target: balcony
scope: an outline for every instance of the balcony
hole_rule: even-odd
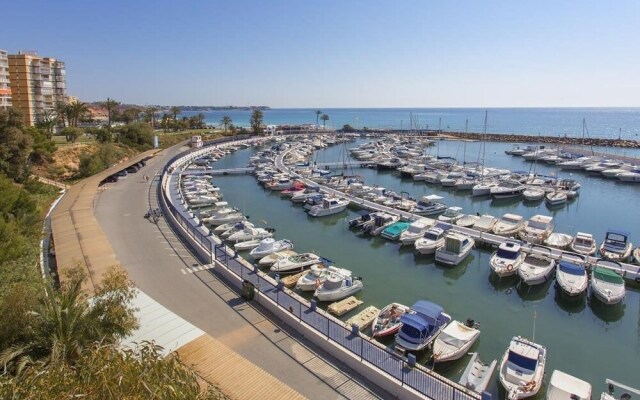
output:
[[[56,82],[56,83],[55,87],[59,89],[64,89],[66,88],[66,84],[63,82]]]

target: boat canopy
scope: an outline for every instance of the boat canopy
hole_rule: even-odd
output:
[[[618,284],[624,284],[624,280],[619,274],[614,271],[607,268],[600,267],[596,266],[593,273],[595,278],[609,283]]]
[[[575,264],[565,261],[560,261],[559,266],[560,270],[563,272],[573,275],[579,276],[583,276],[587,273],[586,272],[585,268]]]
[[[425,318],[426,322],[435,325],[441,315],[444,311],[443,307],[437,304],[424,300],[418,300],[411,308],[411,309]]]
[[[423,200],[434,201],[438,200],[442,200],[443,198],[443,197],[433,194],[431,195],[427,195],[422,197]]]
[[[428,331],[431,326],[427,320],[423,316],[419,314],[410,313],[406,313],[401,316],[400,322],[406,325],[411,327],[420,332]]]

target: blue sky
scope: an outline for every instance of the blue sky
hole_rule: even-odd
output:
[[[59,58],[67,63],[69,92],[87,102],[111,97],[124,102],[147,104],[268,105],[274,107],[435,107],[640,106],[640,2],[636,1],[528,1],[287,1],[166,1],[162,0],[108,1],[21,1],[2,4],[4,17],[0,29],[0,48],[13,52],[20,50],[37,50],[41,55]]]

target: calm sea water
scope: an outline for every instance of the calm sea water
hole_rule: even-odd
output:
[[[586,120],[589,137],[616,138],[620,136],[625,139],[637,140],[640,129],[640,108],[493,108],[487,110],[488,114],[487,132],[492,133],[505,133],[554,135],[582,137],[582,119]],[[483,128],[485,109],[475,108],[432,109],[419,108],[411,109],[351,109],[342,108],[338,109],[322,109],[329,117],[327,127],[340,128],[345,124],[357,127],[407,129],[411,126],[421,128],[436,129],[440,126],[443,131],[464,131],[467,119],[470,132],[482,132]],[[264,111],[264,123],[269,124],[316,124],[316,109],[272,109]],[[212,111],[204,113],[208,124],[218,125],[223,115],[229,115],[237,126],[249,126],[250,111]],[[185,117],[198,112],[184,112]]]
[[[409,305],[420,299],[427,299],[442,305],[452,317],[461,320],[472,318],[480,322],[482,334],[472,350],[479,352],[483,360],[500,359],[513,335],[524,335],[548,347],[547,380],[554,369],[560,369],[593,383],[595,395],[605,389],[604,380],[609,378],[637,386],[640,382],[640,291],[630,288],[622,305],[609,308],[590,298],[570,300],[557,293],[552,282],[530,289],[519,287],[517,278],[498,281],[489,271],[490,250],[475,249],[465,263],[453,268],[436,265],[433,256],[422,256],[414,252],[412,247],[403,247],[380,238],[360,237],[347,229],[347,221],[357,215],[353,211],[322,218],[309,218],[302,208],[280,198],[279,194],[264,190],[252,176],[230,176],[215,179],[227,201],[244,210],[254,223],[275,228],[276,237],[293,239],[297,252],[311,251],[323,256],[363,277],[365,288],[358,296],[366,304],[381,308],[393,301]],[[545,205],[527,206],[518,201],[497,203],[487,200],[479,200],[434,186],[402,179],[393,173],[366,169],[354,169],[353,173],[361,174],[368,184],[376,184],[398,191],[406,191],[415,197],[432,193],[443,195],[445,204],[461,206],[468,213],[488,213],[498,216],[512,211],[527,218],[537,214],[553,215],[556,221],[556,231],[573,234],[577,231],[592,232],[600,242],[608,226],[618,226],[631,230],[633,243],[640,243],[640,214],[637,199],[640,192],[640,186],[627,185],[578,173],[570,174],[545,165],[536,165],[537,172],[572,177],[583,183],[580,196],[565,207],[550,212]],[[487,143],[486,166],[509,168],[513,170],[528,170],[533,167],[529,162],[503,154],[507,144]],[[216,169],[245,166],[253,150],[242,150],[226,157],[216,164]],[[438,366],[436,371],[456,381],[466,366],[467,358]],[[432,152],[464,158],[465,144],[455,142],[442,142]],[[340,160],[344,151],[341,145],[317,152],[318,162]],[[466,160],[477,158],[480,143],[467,143]],[[491,389],[494,394],[502,397],[496,377]],[[347,319],[360,308],[342,318]]]

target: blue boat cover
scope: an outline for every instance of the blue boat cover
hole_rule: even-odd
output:
[[[560,270],[563,272],[573,275],[579,276],[583,276],[586,274],[586,270],[582,267],[578,265],[564,261],[560,261],[559,266]]]
[[[428,324],[437,325],[438,319],[444,310],[441,306],[426,300],[418,300],[411,308],[411,309],[422,316]]]
[[[424,331],[428,331],[430,327],[429,323],[419,314],[406,313],[401,316],[400,322],[406,325],[411,326],[421,332]]]

